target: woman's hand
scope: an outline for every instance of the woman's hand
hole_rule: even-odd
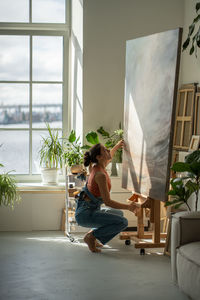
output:
[[[124,146],[124,140],[123,139],[121,140],[112,148],[110,152],[111,153],[111,157],[112,159],[115,153],[119,148],[123,148]]]
[[[125,147],[124,146],[124,140],[123,139],[119,141],[116,145],[117,149]]]

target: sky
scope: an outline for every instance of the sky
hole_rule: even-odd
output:
[[[27,104],[29,100],[29,85],[25,84],[1,83],[2,80],[9,81],[29,81],[30,77],[30,36],[10,35],[0,35],[0,106],[4,105]],[[37,36],[33,36],[33,60],[32,71],[33,80],[38,81],[63,81],[63,37]],[[52,22],[65,23],[65,0],[32,0],[32,21],[35,22],[54,23]],[[0,22],[28,22],[29,14],[29,0],[0,0]],[[55,103],[55,101],[62,102],[62,85],[55,84],[51,85],[46,84],[42,85],[35,85],[33,87],[33,103]]]

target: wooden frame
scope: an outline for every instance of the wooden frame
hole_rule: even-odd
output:
[[[185,85],[181,88],[179,89],[177,102],[176,115],[175,127],[174,134],[174,144],[173,148],[179,150],[188,150],[193,131],[193,124],[194,116],[193,118],[194,110],[194,105],[196,88],[196,84],[193,84],[189,85]],[[186,125],[188,124],[189,126]]]
[[[198,150],[200,143],[200,136],[198,135],[193,135],[191,139],[191,140],[189,148],[189,152],[190,150],[191,152],[197,150]]]
[[[195,107],[194,122],[194,134],[196,135],[200,135],[200,92],[198,92],[197,94],[196,92],[195,103]]]

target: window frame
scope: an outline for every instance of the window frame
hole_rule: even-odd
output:
[[[29,128],[0,128],[1,131],[26,131],[30,132],[29,141],[29,174],[14,174],[18,182],[36,182],[41,181],[41,174],[32,174],[32,167],[31,169],[32,161],[32,107],[32,85],[35,83],[44,83],[53,84],[57,83],[62,84],[62,128],[54,128],[57,129],[62,130],[62,134],[65,136],[69,132],[70,120],[69,113],[70,113],[68,100],[69,96],[69,57],[70,53],[69,49],[70,39],[70,13],[71,9],[70,0],[65,0],[65,23],[32,23],[32,0],[29,0],[29,19],[30,23],[19,23],[13,22],[10,23],[0,22],[0,35],[21,35],[25,36],[26,35],[30,37],[29,46],[30,46],[29,53],[30,57],[29,66],[30,67],[29,74],[29,80],[21,80],[17,81],[1,80],[0,83],[10,83],[23,84],[21,83],[29,84],[29,99],[30,111]],[[33,36],[63,36],[63,69],[62,67],[63,76],[62,81],[36,81],[32,80],[32,40]],[[59,180],[64,181],[65,175],[63,170]],[[42,128],[34,128],[33,131],[46,130],[48,129],[40,127]]]

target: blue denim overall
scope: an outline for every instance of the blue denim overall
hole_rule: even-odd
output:
[[[102,198],[94,196],[88,189],[86,184],[83,188],[79,195],[79,197],[77,201],[77,205],[75,215],[76,221],[79,225],[84,227],[93,228],[93,235],[103,244],[105,244],[115,236],[122,231],[128,226],[128,222],[126,218],[123,217],[123,213],[120,209],[106,208],[101,208],[101,204],[103,204]],[[85,193],[90,199],[84,200]]]

